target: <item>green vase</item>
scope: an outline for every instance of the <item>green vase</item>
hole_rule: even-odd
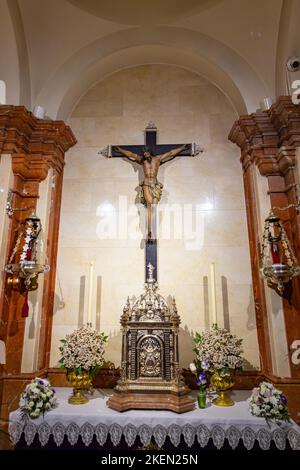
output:
[[[202,409],[206,408],[206,390],[199,390],[197,395],[198,405],[200,409]]]

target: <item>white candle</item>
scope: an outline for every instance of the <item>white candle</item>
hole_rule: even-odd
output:
[[[215,274],[215,267],[214,263],[211,263],[210,268],[210,276],[211,296],[211,310],[212,324],[216,324],[217,322],[217,313],[216,294]]]
[[[92,306],[93,288],[94,268],[94,262],[92,261],[90,262],[89,279],[89,288],[88,303],[87,322],[87,323],[91,324],[92,322]]]

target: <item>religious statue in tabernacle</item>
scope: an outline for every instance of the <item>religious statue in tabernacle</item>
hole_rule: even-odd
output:
[[[160,165],[164,164],[166,162],[171,160],[181,153],[184,150],[190,147],[189,143],[159,155],[153,155],[151,152],[149,147],[144,147],[143,155],[139,155],[130,151],[117,146],[113,147],[114,151],[121,154],[130,160],[138,163],[143,166],[144,176],[144,180],[140,185],[141,189],[140,198],[141,203],[144,204],[147,210],[147,223],[148,239],[152,239],[152,206],[158,204],[161,198],[163,185],[157,180],[157,176]]]

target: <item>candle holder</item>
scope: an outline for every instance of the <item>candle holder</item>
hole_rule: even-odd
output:
[[[294,253],[291,247],[286,233],[282,225],[280,218],[274,214],[272,210],[265,221],[261,254],[261,260],[262,266],[261,271],[263,275],[267,280],[267,285],[275,290],[281,296],[283,296],[285,285],[295,276],[300,275],[300,267],[299,267]]]
[[[24,297],[24,302],[22,308],[22,317],[26,318],[29,314],[29,310],[28,295],[29,291],[33,291],[38,289],[38,274],[49,272],[50,268],[47,264],[43,265],[37,261],[37,240],[42,228],[40,219],[33,213],[31,216],[27,217],[21,227],[13,250],[7,265],[5,266],[5,270],[8,275],[6,281],[7,288],[19,291]]]

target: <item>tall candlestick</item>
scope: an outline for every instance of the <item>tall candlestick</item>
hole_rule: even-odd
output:
[[[89,279],[89,288],[88,303],[87,322],[88,324],[92,324],[92,304],[93,288],[94,268],[94,262],[92,261],[90,262]]]
[[[211,263],[210,268],[210,275],[211,295],[211,308],[212,320],[212,324],[216,324],[217,322],[217,312],[216,293],[215,274],[215,267],[214,263]]]

